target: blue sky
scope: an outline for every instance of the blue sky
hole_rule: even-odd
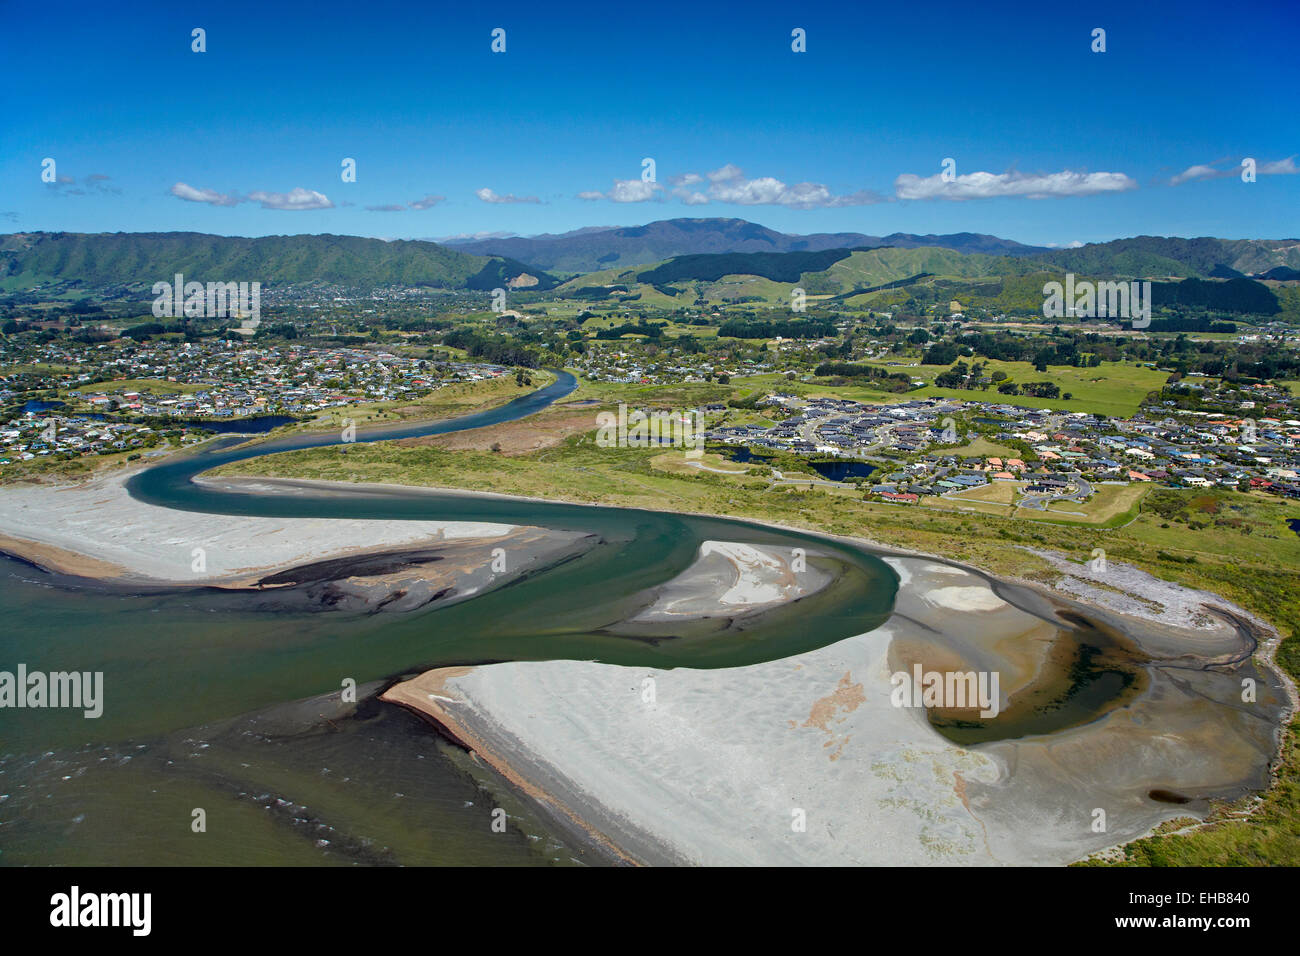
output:
[[[1292,0],[1236,6],[1191,2],[1047,4],[918,3],[556,4],[321,3],[3,4],[0,49],[8,79],[0,94],[0,231],[197,231],[231,235],[336,233],[412,239],[495,232],[529,234],[686,216],[742,217],[788,232],[983,232],[1037,244],[1071,244],[1140,234],[1272,238],[1300,236],[1300,132],[1295,65],[1300,9]],[[1257,181],[1243,184],[1239,165],[1246,156],[1257,162]],[[491,30],[506,29],[506,53],[491,53]],[[792,29],[806,30],[807,53],[791,52]],[[207,52],[190,51],[194,27],[206,29]],[[344,157],[357,160],[356,183],[340,179]],[[45,158],[54,158],[58,183],[41,182]],[[655,184],[641,182],[644,157],[655,159]],[[1106,53],[1090,50],[1096,27],[1106,29]],[[955,160],[952,183],[941,178],[944,158]]]

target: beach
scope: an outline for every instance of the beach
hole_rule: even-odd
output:
[[[491,565],[497,548],[509,555],[498,562],[497,574],[514,574],[552,559],[576,540],[572,534],[487,522],[254,517],[182,511],[154,506],[131,497],[125,486],[132,473],[118,473],[73,485],[11,485],[0,491],[0,550],[60,574],[143,584],[249,587],[287,569],[343,559],[359,560],[380,554],[436,548],[440,559],[440,580],[447,587]],[[211,486],[238,492],[293,494],[293,483],[230,478],[203,480]],[[464,588],[484,586],[482,580]]]
[[[1229,796],[1223,780],[1264,787],[1273,740],[1249,715],[1224,713],[1209,727],[1193,701],[1175,702],[1165,677],[1150,695],[1098,722],[1052,735],[965,748],[944,741],[927,724],[923,711],[891,704],[892,647],[942,631],[984,654],[981,666],[1004,667],[1004,690],[1033,679],[1041,662],[1043,623],[998,598],[980,578],[947,566],[905,557],[889,561],[906,579],[895,615],[881,628],[796,657],[751,666],[716,670],[659,670],[567,661],[505,663],[450,672],[435,670],[390,689],[383,698],[423,713],[471,745],[482,758],[640,863],[715,865],[1061,865],[1133,839],[1176,817],[1204,816],[1209,796]],[[1195,795],[1177,806],[1151,798],[1153,778],[1169,791]],[[1094,829],[1098,809],[1105,814],[1105,829]]]
[[[951,562],[855,542],[881,555],[900,581],[893,612],[882,627],[775,661],[716,669],[634,667],[580,660],[517,661],[432,669],[388,687],[379,699],[417,713],[495,771],[505,784],[614,859],[633,864],[1061,865],[1127,842],[1174,818],[1204,818],[1213,802],[1267,787],[1280,726],[1292,705],[1290,685],[1253,665],[1254,636],[1269,632],[1240,627],[1246,613],[1217,598],[1124,572],[1128,596],[1090,585],[1086,574],[1069,574],[1058,592],[1025,582],[1003,581]],[[232,588],[313,581],[311,569],[341,561],[325,576],[359,583],[362,604],[373,604],[375,581],[394,592],[386,556],[429,548],[461,550],[439,555],[464,598],[484,583],[470,579],[494,548],[504,548],[512,572],[542,566],[582,547],[572,533],[482,522],[264,518],[201,514],[156,507],[130,498],[120,475],[72,487],[8,487],[0,496],[0,530],[7,550],[56,570],[137,582],[215,584]],[[943,736],[923,707],[897,705],[894,677],[914,667],[998,674],[998,707],[1015,716],[1017,700],[1060,690],[1062,663],[1082,639],[1110,633],[1142,667],[1142,683],[1103,709],[1062,714],[1054,731],[962,745]],[[739,627],[817,596],[835,577],[823,555],[720,539],[705,541],[683,572],[632,599],[628,621],[683,625],[719,616]],[[349,495],[378,488],[280,479],[204,479],[239,492]],[[1250,708],[1233,699],[1244,675],[1261,682],[1260,699]],[[190,578],[190,549],[209,553],[205,574]]]

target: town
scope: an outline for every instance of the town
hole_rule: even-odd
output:
[[[494,364],[449,361],[445,355],[420,358],[379,350],[282,345],[264,346],[225,341],[136,343],[125,338],[116,344],[48,343],[32,346],[0,345],[0,358],[11,364],[0,381],[0,466],[51,456],[64,459],[121,452],[145,453],[163,444],[186,445],[202,440],[213,432],[254,433],[311,418],[327,410],[371,403],[420,399],[447,385],[502,377],[513,370]]]

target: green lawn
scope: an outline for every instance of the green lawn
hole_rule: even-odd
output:
[[[1049,381],[1058,385],[1062,394],[1071,393],[1072,399],[1043,399],[1020,395],[1011,396],[999,394],[995,385],[986,390],[943,389],[932,385],[908,394],[908,397],[939,396],[990,402],[1005,402],[1026,407],[1059,409],[1099,413],[1115,417],[1131,417],[1149,392],[1158,390],[1168,378],[1167,373],[1129,363],[1104,363],[1096,368],[1050,367],[1046,372],[1037,372],[1029,362],[1004,362],[987,360],[986,375],[1001,369],[1011,381],[1018,383]],[[903,370],[931,382],[950,366],[922,365]],[[977,359],[962,359],[969,365]]]

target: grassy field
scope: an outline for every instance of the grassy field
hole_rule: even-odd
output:
[[[117,393],[131,391],[164,395],[174,395],[199,391],[209,387],[203,384],[195,384],[179,383],[153,379],[115,379],[96,382],[91,384],[77,386],[74,390],[80,391],[83,395],[91,393]],[[60,390],[60,395],[66,395],[67,390]]]
[[[1058,520],[1112,527],[1136,518],[1140,501],[1152,490],[1152,485],[1136,484],[1126,485],[1096,485],[1094,494],[1083,503],[1053,501],[1048,506],[1047,517],[1038,520]],[[1018,509],[1017,517],[1028,517],[1032,512],[1026,509]]]
[[[1133,364],[1106,362],[1095,368],[1051,367],[1045,372],[1037,372],[1031,363],[990,361],[986,361],[986,374],[1002,370],[1011,381],[1018,383],[1049,381],[1057,385],[1062,395],[1070,392],[1072,399],[1041,399],[1022,395],[1010,396],[1000,395],[994,386],[984,391],[939,388],[933,385],[908,393],[908,397],[940,396],[997,402],[1002,401],[1027,407],[1093,412],[1116,417],[1131,417],[1149,392],[1159,389],[1167,379],[1167,373]],[[930,382],[949,366],[919,365],[905,370]]]
[[[997,444],[981,436],[978,436],[962,447],[942,449],[945,455],[954,455],[962,458],[971,457],[978,457],[982,458],[995,457],[1004,459],[1020,457],[1021,451],[1004,445]]]
[[[724,472],[728,475],[745,476],[749,469],[714,453],[707,453],[696,459],[687,459],[681,452],[668,452],[650,459],[650,466],[654,469],[678,475],[692,475],[702,470],[706,470],[713,474],[719,474]]]
[[[968,502],[975,501],[1008,506],[1012,505],[1019,490],[1024,487],[1025,482],[996,481],[964,491],[956,492],[943,496],[940,500],[947,501]]]
[[[747,392],[760,391],[778,391],[805,397],[827,396],[846,399],[871,404],[890,404],[906,400],[917,393],[892,393],[865,386],[851,386],[833,387],[828,385],[788,380],[779,374],[756,375],[734,379],[732,384],[744,388]],[[897,372],[901,369],[890,369]]]
[[[944,496],[922,498],[923,507],[951,510],[972,509],[993,514],[1009,515],[1017,519],[1042,523],[1080,524],[1113,527],[1131,520],[1137,515],[1140,501],[1152,488],[1146,485],[1099,485],[1089,499],[1081,503],[1070,501],[1050,503],[1046,511],[1021,507],[1013,503],[1026,482],[996,481],[967,491],[955,492]]]
[[[634,383],[594,382],[579,376],[577,388],[568,400],[597,400],[613,403],[623,402],[630,407],[683,410],[717,402],[725,402],[744,390],[734,384],[728,385],[704,382],[662,386]]]

